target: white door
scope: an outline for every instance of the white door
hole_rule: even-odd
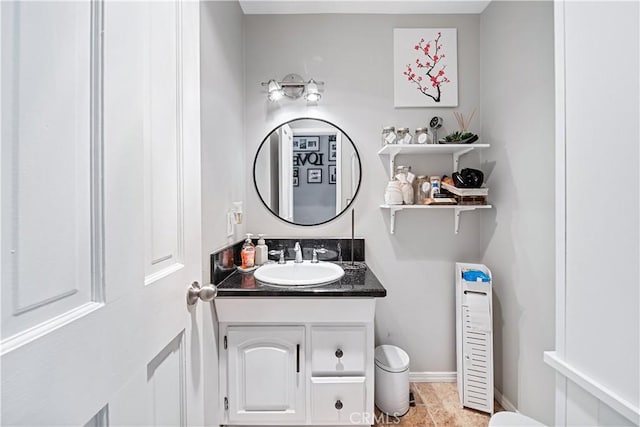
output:
[[[336,144],[336,160],[335,166],[336,170],[335,193],[336,198],[335,207],[335,215],[341,215],[343,208],[347,206],[342,201],[342,190],[343,180],[348,179],[343,176],[343,169],[345,169],[343,163],[343,159],[342,132],[336,132],[335,136],[336,138],[335,144]]]
[[[227,342],[228,392],[226,396],[230,423],[259,422],[278,422],[287,423],[305,420],[304,326],[263,326],[259,327],[233,326],[227,329]]]
[[[2,326],[1,333],[2,395],[2,424],[9,425],[195,425],[203,423],[201,339],[198,324],[202,309],[187,309],[185,297],[188,284],[200,280],[199,87],[199,11],[197,3],[125,3],[95,2],[4,2],[0,5],[1,103],[1,224]]]
[[[291,222],[294,222],[293,213],[293,133],[291,128],[286,124],[280,127],[280,143],[279,176],[280,182],[279,195],[280,199],[279,208],[279,216],[284,219]]]

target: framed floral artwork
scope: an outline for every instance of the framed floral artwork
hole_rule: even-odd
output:
[[[457,28],[426,28],[424,29],[394,29],[394,107],[454,107],[458,105],[457,46]]]

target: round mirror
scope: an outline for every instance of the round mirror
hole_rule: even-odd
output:
[[[292,224],[309,226],[325,223],[332,220],[345,211],[354,199],[360,187],[361,173],[361,164],[359,155],[351,139],[337,126],[327,121],[319,119],[299,118],[282,124],[269,133],[258,148],[253,167],[254,183],[259,196],[266,207],[279,218]]]

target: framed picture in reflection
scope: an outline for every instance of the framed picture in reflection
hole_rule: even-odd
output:
[[[316,136],[294,136],[293,141],[293,149],[296,151],[319,151],[320,141],[320,137]]]
[[[310,184],[321,184],[322,182],[322,169],[318,168],[309,168],[311,169],[307,169],[307,183]]]

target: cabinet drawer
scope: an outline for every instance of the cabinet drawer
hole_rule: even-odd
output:
[[[345,425],[350,424],[366,424],[370,418],[364,412],[366,407],[365,396],[365,377],[312,377],[311,382],[311,420],[313,424],[324,423]]]
[[[312,353],[311,358],[313,375],[330,375],[334,376],[349,375],[364,375],[366,365],[366,328],[362,326],[314,326],[311,332],[311,345]]]

